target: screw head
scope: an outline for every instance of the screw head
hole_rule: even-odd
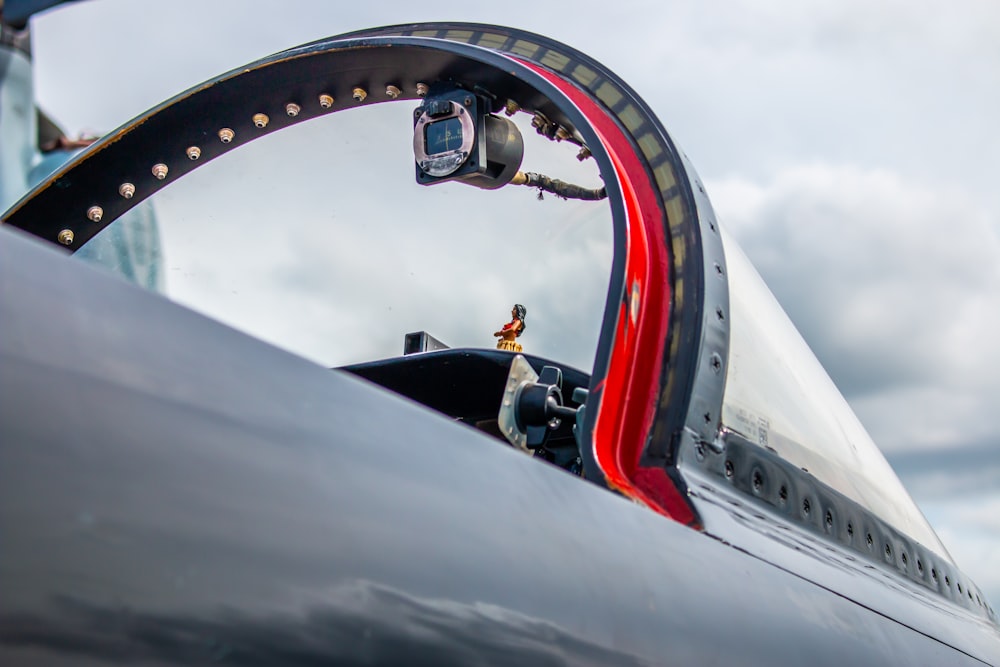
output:
[[[352,92],[353,99],[357,102],[362,102],[366,99],[367,95],[367,91],[359,87],[355,87]]]
[[[130,199],[134,196],[135,190],[134,184],[127,182],[121,184],[118,191],[120,195],[125,199]]]
[[[387,85],[386,90],[386,96],[392,99],[397,99],[401,93],[401,90],[397,86],[393,85]]]
[[[334,98],[327,94],[323,94],[318,97],[321,108],[328,109],[332,107],[334,103]]]
[[[291,117],[297,116],[300,112],[301,108],[298,104],[292,103],[288,103],[285,107],[286,114]]]
[[[68,229],[62,229],[58,234],[57,239],[59,243],[63,245],[68,246],[72,244],[74,239],[74,234],[72,230]]]
[[[222,143],[227,144],[233,140],[235,136],[235,132],[230,128],[221,128],[218,133],[219,138]]]
[[[197,146],[191,146],[186,149],[186,154],[189,159],[193,161],[198,160],[201,154],[201,149]]]
[[[262,129],[266,127],[269,121],[269,117],[265,114],[261,113],[256,113],[252,118],[253,123],[257,128]]]
[[[416,93],[418,97],[424,97],[428,94],[429,90],[429,86],[425,83],[416,83]]]
[[[96,206],[96,205],[89,208],[87,212],[87,218],[96,223],[96,222],[100,222],[103,216],[103,210],[100,206]]]
[[[166,177],[168,172],[168,168],[164,163],[159,163],[154,165],[151,171],[154,176],[157,180],[164,180]]]

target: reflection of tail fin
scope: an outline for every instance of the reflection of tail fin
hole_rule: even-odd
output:
[[[164,283],[162,253],[155,213],[151,203],[143,202],[133,208],[76,252],[75,256],[89,262],[106,267],[125,278],[145,288],[163,293]]]

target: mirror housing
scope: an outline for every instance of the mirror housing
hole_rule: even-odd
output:
[[[515,124],[508,119],[492,115],[489,98],[455,87],[432,89],[424,101],[414,112],[413,147],[417,182],[422,185],[430,185],[453,180],[461,181],[482,189],[497,189],[511,182],[520,167],[524,150],[523,139]]]

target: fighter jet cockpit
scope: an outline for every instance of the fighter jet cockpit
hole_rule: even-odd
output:
[[[326,367],[347,369],[501,439],[498,413],[512,355],[498,350],[494,332],[509,321],[512,304],[524,304],[523,329],[517,339],[526,359],[543,359],[560,370],[567,405],[576,389],[586,390],[598,343],[613,254],[611,211],[598,167],[581,142],[536,109],[522,109],[516,100],[500,99],[475,82],[418,83],[406,96],[395,86],[353,87],[342,100],[324,93],[257,114],[249,124],[229,129],[234,138],[259,133],[238,150],[222,154],[160,191],[81,246],[74,256],[136,279],[173,300]],[[572,419],[561,419],[528,452],[580,471]],[[270,134],[267,129],[309,113],[319,116]],[[197,163],[210,148],[192,143],[184,160]]]
[[[685,156],[637,94],[598,63],[549,39],[492,26],[438,25],[387,28],[325,40],[281,52],[194,88],[126,124],[57,172],[4,215],[4,221],[231,328],[324,366],[385,388],[486,436],[482,444],[515,449],[652,511],[750,551],[770,552],[769,544],[794,542],[795,551],[833,555],[839,568],[875,568],[923,594],[942,596],[986,619],[995,616],[973,583],[962,575],[871,439],[750,263],[716,218],[704,187]],[[497,348],[501,330],[516,321],[518,352]]]

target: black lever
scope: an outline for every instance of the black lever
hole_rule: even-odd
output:
[[[512,362],[498,418],[498,422],[502,433],[513,445],[529,452],[542,447],[551,431],[558,428],[563,418],[571,418],[575,421],[577,410],[564,406],[561,388],[562,382],[562,372],[558,367],[550,366],[543,367],[541,375],[536,374],[523,356],[516,354]]]

